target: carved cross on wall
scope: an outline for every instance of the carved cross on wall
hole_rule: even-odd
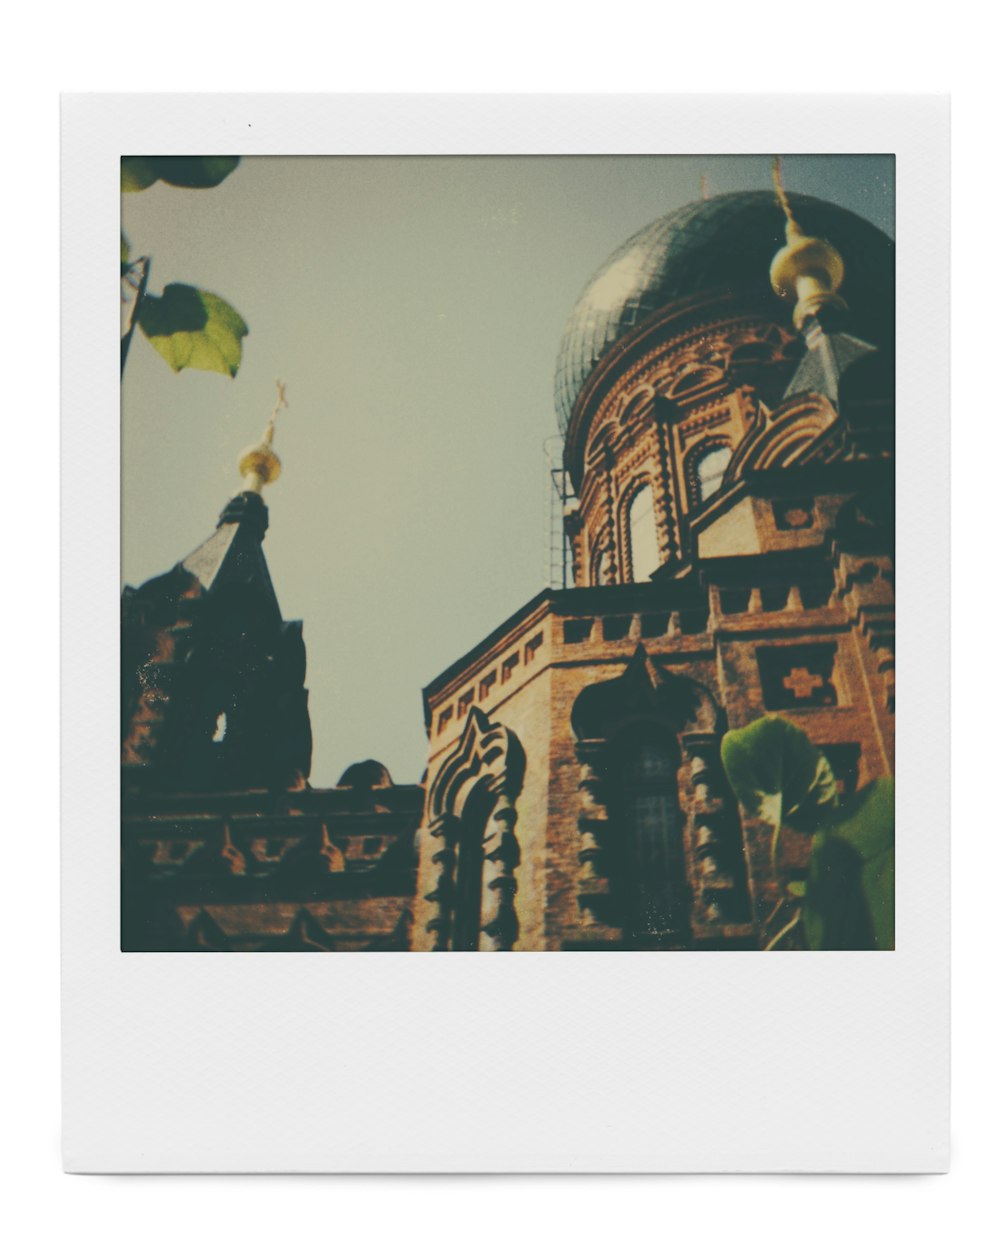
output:
[[[793,667],[783,679],[782,685],[791,691],[796,699],[807,699],[811,697],[814,691],[824,685],[824,678],[819,675],[812,673],[805,667]]]

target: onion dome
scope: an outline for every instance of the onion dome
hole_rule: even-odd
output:
[[[775,321],[788,320],[787,307],[772,290],[770,276],[774,255],[786,246],[786,212],[771,191],[729,193],[693,203],[661,217],[631,237],[609,257],[586,286],[569,319],[559,352],[555,384],[556,407],[561,430],[565,433],[575,403],[599,359],[672,302],[709,292],[750,293],[774,309]],[[802,230],[813,239],[829,242],[843,260],[843,281],[837,293],[849,307],[852,327],[877,344],[891,341],[894,297],[894,244],[880,229],[850,211],[814,197],[790,195],[786,198]]]

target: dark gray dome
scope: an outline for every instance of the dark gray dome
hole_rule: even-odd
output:
[[[570,317],[560,346],[555,381],[555,398],[560,427],[565,433],[574,404],[595,365],[612,347],[670,302],[702,291],[757,288],[764,299],[773,299],[777,314],[790,318],[790,309],[770,294],[769,269],[772,257],[785,242],[785,219],[772,191],[723,194],[685,206],[649,224],[617,249],[587,284]],[[894,243],[876,227],[847,209],[812,197],[790,195],[792,207],[803,231],[830,240],[845,259],[846,278],[841,292],[851,309],[852,329],[878,343],[891,333],[894,292]]]

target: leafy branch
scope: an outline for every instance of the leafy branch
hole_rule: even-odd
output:
[[[788,905],[798,905],[794,915],[767,944],[771,950],[798,929],[809,949],[894,949],[894,788],[891,778],[877,778],[848,799],[841,799],[828,761],[802,730],[780,717],[766,716],[723,737],[721,758],[732,789],[749,816],[771,826],[772,861],[784,891],[771,919]],[[781,872],[781,847],[788,831],[812,837],[806,877]]]
[[[241,363],[243,339],[250,331],[240,314],[222,297],[186,284],[169,283],[159,296],[148,293],[151,258],[146,256],[130,259],[130,246],[123,231],[121,241],[122,304],[128,309],[121,341],[121,369],[123,374],[136,325],[176,373],[185,367],[218,372],[235,377]],[[219,185],[237,166],[241,158],[232,156],[190,157],[122,157],[121,182],[123,192],[139,192],[160,181],[172,186],[203,189]]]

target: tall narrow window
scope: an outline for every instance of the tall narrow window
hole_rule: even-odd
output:
[[[689,895],[683,847],[683,817],[677,791],[678,758],[675,746],[661,736],[662,731],[650,729],[623,744],[620,769],[622,829],[625,835],[624,927],[635,939],[660,940],[685,932],[689,922]]]
[[[452,949],[456,951],[479,951],[482,913],[483,843],[491,806],[488,791],[481,785],[467,802],[463,811],[457,850],[458,854]]]
[[[695,463],[695,504],[702,503],[719,490],[726,469],[732,456],[732,450],[727,446],[717,446],[702,454]]]
[[[653,505],[653,493],[650,486],[644,486],[633,498],[628,511],[628,526],[631,575],[634,582],[649,580],[652,574],[659,566],[660,562]]]

